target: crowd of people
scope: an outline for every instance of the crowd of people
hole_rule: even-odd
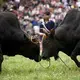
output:
[[[78,2],[75,0],[72,2],[69,0],[20,0],[22,1],[18,0],[6,0],[8,1],[4,0],[6,1],[2,4],[1,11],[9,11],[14,13],[18,18],[20,22],[20,26],[22,30],[26,32],[26,33],[30,35],[28,35],[31,39],[31,35],[37,35],[35,34],[39,35],[43,35],[43,31],[47,30],[46,31],[48,32],[49,31],[54,28],[55,29],[64,18],[67,12],[68,11],[72,8],[76,8],[77,7],[76,3]],[[41,30],[44,28],[44,29],[46,30],[43,30]]]

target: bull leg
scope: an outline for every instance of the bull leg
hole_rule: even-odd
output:
[[[80,67],[80,63],[77,59],[77,56],[80,55],[80,41],[79,41],[76,46],[71,55],[71,59],[75,62],[78,67]]]
[[[80,63],[77,59],[75,54],[74,56],[74,52],[71,56],[71,59],[75,62],[78,67],[80,67]]]
[[[4,55],[0,54],[0,73],[2,69],[2,68],[3,56]]]
[[[3,56],[1,48],[1,44],[0,47],[0,73],[2,69],[2,68]]]

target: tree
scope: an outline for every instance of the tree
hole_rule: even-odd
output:
[[[3,0],[0,0],[0,6],[3,2]]]
[[[4,3],[2,2],[7,2],[9,0],[0,0],[0,6]]]

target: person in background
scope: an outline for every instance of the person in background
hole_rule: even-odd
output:
[[[42,42],[46,32],[48,32],[52,30],[50,29],[55,29],[55,25],[54,21],[50,20],[50,15],[51,17],[50,12],[46,12],[43,17],[44,18],[40,20],[42,20],[42,23],[40,25],[40,33],[42,33],[40,36],[40,52],[42,52]]]
[[[40,26],[40,28],[44,28],[49,31],[54,28],[55,30],[55,22],[51,20],[50,19],[50,12],[46,12],[44,15],[44,19],[43,17],[44,21]]]

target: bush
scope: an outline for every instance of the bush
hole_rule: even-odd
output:
[[[0,6],[3,2],[3,0],[0,0]]]

